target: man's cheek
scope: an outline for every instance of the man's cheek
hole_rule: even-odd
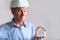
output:
[[[27,16],[27,13],[24,15]]]

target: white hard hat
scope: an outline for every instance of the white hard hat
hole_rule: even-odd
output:
[[[10,6],[10,8],[15,7],[29,7],[31,5],[29,5],[27,0],[12,0]]]

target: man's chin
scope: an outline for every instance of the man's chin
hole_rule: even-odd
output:
[[[26,21],[24,19],[18,18],[20,19],[16,19],[19,21]]]

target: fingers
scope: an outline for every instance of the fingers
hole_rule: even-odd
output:
[[[34,39],[42,39],[46,37],[43,36],[39,36],[41,37],[37,36],[34,36]]]
[[[43,35],[42,38],[45,38]]]
[[[44,36],[40,36],[39,38],[38,36],[35,38],[40,39],[44,38]]]

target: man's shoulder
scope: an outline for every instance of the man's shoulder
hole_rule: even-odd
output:
[[[7,36],[9,32],[8,23],[10,22],[6,23],[5,23],[1,25],[0,26],[0,38],[7,38],[9,36]]]
[[[8,29],[9,27],[9,23],[11,22],[6,22],[8,23],[5,23],[1,25],[0,24],[0,29]]]
[[[26,25],[31,27],[34,26],[34,27],[36,26],[32,23],[28,21],[25,21],[25,23]]]
[[[25,24],[29,25],[33,25],[31,22],[27,21],[25,21]]]
[[[9,21],[8,23],[1,24],[0,27],[0,28],[8,25]]]

